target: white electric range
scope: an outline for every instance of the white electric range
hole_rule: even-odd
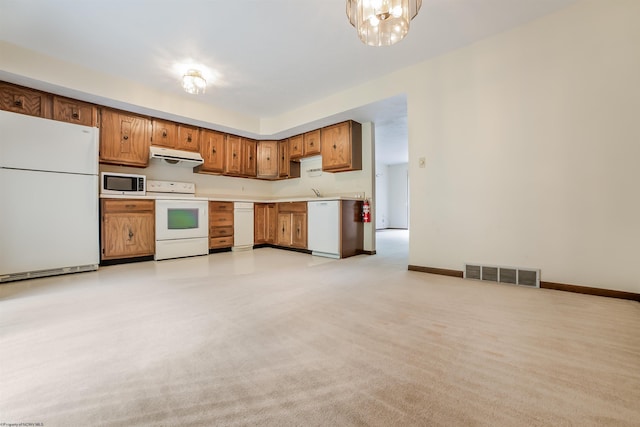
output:
[[[160,260],[201,255],[207,255],[209,250],[208,237],[208,199],[195,197],[195,183],[164,181],[157,181],[147,180],[147,195],[155,198],[156,220],[156,239],[155,260]]]

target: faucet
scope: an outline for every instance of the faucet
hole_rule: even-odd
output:
[[[312,191],[315,193],[316,197],[322,197],[321,194],[318,189],[312,188]]]

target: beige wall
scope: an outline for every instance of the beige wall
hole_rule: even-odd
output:
[[[640,261],[640,129],[640,2],[633,0],[585,1],[551,16],[421,65],[411,71],[420,87],[408,97],[410,144],[411,218],[410,264],[462,270],[465,262],[542,268],[542,280],[629,291],[640,292],[637,266]],[[416,159],[421,156],[427,157],[426,169],[418,168]]]
[[[175,102],[166,96],[126,83],[124,90],[107,76],[85,75],[85,71],[0,44],[3,71],[133,103],[187,117],[193,117],[252,132],[267,135],[294,128],[405,92],[408,102],[410,201],[410,264],[462,270],[465,261],[541,268],[542,280],[636,292],[640,292],[640,279],[635,271],[640,251],[640,200],[638,188],[640,181],[640,127],[637,122],[640,100],[640,0],[584,0],[554,14],[435,59],[333,95],[281,116],[256,120],[193,103]],[[273,192],[283,194],[309,191],[300,184],[275,184]],[[238,179],[218,177],[213,188],[237,187]],[[354,179],[351,189],[360,189],[358,174],[332,179]],[[424,156],[427,160],[426,168],[418,168],[417,159]],[[261,192],[262,188],[252,187],[249,192]]]

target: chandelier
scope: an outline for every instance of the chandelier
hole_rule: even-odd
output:
[[[183,75],[182,84],[183,88],[187,93],[194,94],[204,94],[206,87],[206,81],[203,77],[201,71],[194,69],[190,69]]]
[[[389,46],[401,41],[408,33],[411,20],[417,15],[423,0],[347,0],[346,12],[350,23],[355,27],[361,42],[371,46]]]

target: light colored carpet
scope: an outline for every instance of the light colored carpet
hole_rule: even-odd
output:
[[[640,306],[637,302],[457,279],[406,271],[406,232],[381,232],[378,237],[379,254],[338,261],[272,249],[101,268],[98,272],[0,285],[0,423],[41,422],[46,426],[210,425],[327,426],[636,426],[640,425]]]

